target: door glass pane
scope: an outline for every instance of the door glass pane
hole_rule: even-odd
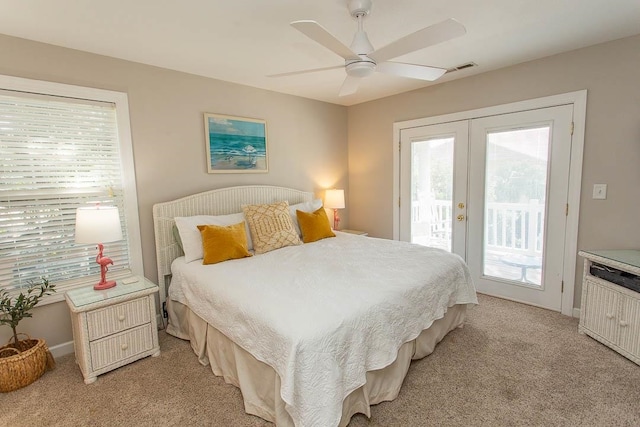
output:
[[[484,214],[483,271],[484,275],[540,286],[542,274],[546,192],[550,126],[493,132],[487,134]]]
[[[412,167],[411,186],[412,201],[411,220],[411,242],[427,246],[440,248],[450,252],[452,247],[452,209],[454,145],[454,137],[430,139],[411,143],[411,156]]]

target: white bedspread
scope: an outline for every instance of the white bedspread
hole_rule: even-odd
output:
[[[466,266],[459,257],[439,250],[401,242],[338,233],[337,237],[299,246],[287,247],[257,256],[205,266],[198,261],[185,264],[183,256],[174,261],[170,297],[188,306],[198,315],[257,358],[274,368],[281,379],[281,395],[296,426],[337,426],[340,420],[343,399],[352,391],[364,384],[366,371],[381,369],[394,361],[400,346],[416,337],[455,304],[477,304],[476,294]]]

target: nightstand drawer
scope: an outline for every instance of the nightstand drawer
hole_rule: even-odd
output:
[[[98,370],[152,349],[154,346],[153,338],[154,332],[150,323],[97,341],[90,342],[92,370]]]
[[[140,325],[150,322],[149,296],[144,297],[107,307],[87,312],[88,333],[90,341],[96,340],[115,333]]]

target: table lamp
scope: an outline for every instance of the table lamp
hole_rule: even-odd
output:
[[[344,189],[328,189],[325,193],[324,207],[331,209],[333,209],[334,223],[333,230],[338,230],[340,219],[338,215],[338,209],[342,209],[346,207],[345,206]]]
[[[95,290],[103,290],[116,286],[116,281],[106,281],[107,265],[113,265],[113,261],[109,258],[103,255],[103,243],[117,241],[122,239],[122,233],[119,214],[117,207],[97,205],[93,207],[84,207],[76,209],[75,242],[81,244],[97,244],[98,250],[96,261],[100,266],[101,274],[101,278],[100,282],[93,286]]]

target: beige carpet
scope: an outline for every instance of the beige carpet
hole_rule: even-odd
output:
[[[640,426],[640,367],[586,336],[577,334],[577,320],[544,310],[480,295],[480,306],[472,310],[466,326],[450,333],[429,357],[413,363],[398,399],[373,406],[371,419],[356,414],[349,427],[374,426],[514,426]],[[161,355],[157,358],[148,358],[99,377],[95,384],[85,385],[71,355],[59,358],[57,368],[26,388],[0,396],[0,426],[126,426],[190,425],[235,427],[272,425],[260,419],[244,414],[240,391],[213,375],[208,367],[200,366],[188,343],[160,332]]]

